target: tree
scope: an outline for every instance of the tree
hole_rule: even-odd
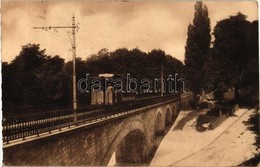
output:
[[[110,54],[108,50],[109,49],[103,48],[96,54],[91,55],[89,59],[88,57],[86,60],[86,66],[87,66],[89,70],[88,72],[89,72],[91,76],[96,76],[101,73],[111,73],[113,70],[112,62],[111,61]]]
[[[242,100],[249,105],[254,106],[258,105],[259,101],[259,56],[258,58],[259,53],[258,49],[259,45],[258,36],[258,21],[255,21],[250,24],[248,29],[247,32],[246,42],[247,46],[247,54],[246,52],[247,61],[242,63],[245,63],[243,69],[241,73],[241,78],[239,84],[240,96],[241,100]]]
[[[46,60],[45,49],[41,50],[40,45],[36,44],[28,44],[23,46],[22,45],[22,49],[18,56],[12,61],[10,65],[11,65],[14,73],[14,78],[13,82],[15,92],[13,101],[15,105],[27,105],[36,103],[40,101],[39,90],[37,84],[38,83],[36,75],[35,75],[38,70],[38,69],[42,68]]]
[[[214,29],[214,33],[215,39],[213,48],[214,52],[213,60],[218,68],[215,70],[219,72],[215,77],[215,85],[219,86],[215,88],[224,90],[229,88],[234,87],[236,91],[236,99],[243,98],[251,103],[254,98],[255,104],[258,98],[258,82],[259,84],[258,75],[258,38],[257,40],[258,32],[258,22],[251,23],[246,20],[246,16],[239,12],[238,14],[229,18],[219,21]]]
[[[208,11],[207,7],[203,4],[204,3],[200,1],[195,3],[195,12],[194,16],[193,23],[188,26],[188,37],[186,42],[185,51],[185,64],[187,68],[187,75],[191,91],[195,94],[201,93],[200,92],[204,81],[205,71],[205,64],[207,61],[209,57],[209,51],[211,38],[210,31],[210,20],[208,16]]]
[[[15,88],[14,82],[13,82],[15,78],[15,74],[13,69],[11,65],[6,62],[3,62],[2,65],[2,100],[3,108],[5,108],[7,106],[11,106],[14,100],[14,95],[15,97],[16,92],[14,88]]]
[[[64,92],[62,91],[63,83],[63,77],[62,71],[64,64],[64,59],[63,59],[56,55],[57,56],[51,57],[52,56],[47,56],[45,61],[39,69],[38,67],[35,71],[36,83],[39,91],[37,95],[41,97],[41,102],[44,103],[50,103],[61,102],[62,96],[64,96]]]
[[[3,67],[3,96],[3,108],[4,114],[21,114],[40,111],[45,111],[44,107],[48,106],[54,103],[61,103],[65,95],[64,91],[62,91],[64,86],[64,80],[65,78],[62,72],[64,64],[64,60],[58,56],[51,57],[45,54],[45,49],[40,49],[40,44],[28,44],[23,46],[19,54],[10,64],[4,62],[2,63]]]
[[[131,74],[132,77],[141,78],[145,76],[146,72],[145,68],[146,66],[146,64],[145,59],[147,54],[143,52],[137,48],[130,50],[129,50],[125,48],[120,48],[122,49],[118,49],[110,53],[112,65],[113,67],[113,73],[118,74],[122,76],[126,76],[128,73]]]

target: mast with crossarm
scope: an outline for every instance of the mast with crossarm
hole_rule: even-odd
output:
[[[72,20],[72,25],[70,26],[47,26],[37,27],[33,27],[33,29],[41,29],[45,30],[56,29],[71,29],[72,31],[72,40],[70,36],[69,35],[71,42],[72,47],[73,65],[73,120],[75,125],[77,125],[77,105],[76,88],[76,61],[75,63],[76,55],[76,44],[75,39],[76,39],[75,35],[75,31],[77,28],[77,30],[79,29],[78,25],[75,24],[75,17],[73,13]]]

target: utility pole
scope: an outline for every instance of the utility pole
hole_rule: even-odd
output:
[[[74,124],[77,125],[77,105],[76,88],[76,41],[75,32],[76,28],[77,30],[79,29],[78,25],[75,24],[75,17],[73,13],[72,20],[72,25],[70,26],[47,26],[37,27],[33,27],[33,29],[42,29],[47,31],[49,28],[49,30],[52,29],[56,30],[57,29],[71,29],[72,39],[71,38],[69,34],[68,35],[70,39],[72,47],[73,65],[73,116]]]

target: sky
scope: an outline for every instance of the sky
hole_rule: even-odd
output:
[[[110,52],[120,48],[127,48],[129,49],[138,48],[147,53],[153,49],[161,49],[172,56],[182,61],[184,60],[185,48],[187,36],[187,27],[192,22],[194,15],[194,7],[195,1],[132,1],[128,2],[118,1],[74,1],[70,0],[66,1],[39,1],[25,0],[21,1],[8,0],[4,0],[1,5],[2,23],[2,61],[10,62],[18,55],[21,50],[21,46],[31,43],[40,44],[41,49],[46,48],[46,55],[59,55],[67,61],[72,60],[71,43],[66,29],[53,29],[46,31],[40,29],[36,30],[32,27],[39,26],[70,26],[73,13],[80,28],[76,34],[76,38],[77,56],[85,59],[92,54],[95,54],[103,48],[107,48]],[[248,16],[248,21],[253,21],[258,19],[258,7],[256,1],[233,1],[205,1],[204,3],[208,8],[212,31],[218,21],[240,12]]]

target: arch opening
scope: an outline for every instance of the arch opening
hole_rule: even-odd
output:
[[[108,146],[108,150],[106,152],[104,156],[101,164],[104,166],[113,166],[132,165],[130,164],[136,165],[145,165],[148,161],[148,155],[150,155],[151,140],[148,140],[149,136],[148,132],[147,132],[146,128],[141,119],[140,120],[136,119],[137,120],[128,121],[124,122],[120,129],[116,135],[112,140],[112,143]],[[145,162],[144,164],[140,163]],[[129,151],[131,154],[130,156]]]
[[[155,136],[160,136],[164,135],[164,130],[163,121],[161,113],[158,113],[156,118],[155,125]]]
[[[130,164],[135,164],[146,163],[147,159],[145,150],[146,146],[146,142],[144,134],[139,130],[133,130],[124,137],[124,139],[120,142],[115,151],[116,161],[117,163]]]
[[[170,114],[170,110],[171,109],[167,108],[166,112],[166,116],[165,120],[166,118],[165,123],[166,126],[170,124],[172,120],[171,113]]]
[[[174,119],[175,118],[177,114],[176,107],[174,104],[172,107],[172,119]]]

